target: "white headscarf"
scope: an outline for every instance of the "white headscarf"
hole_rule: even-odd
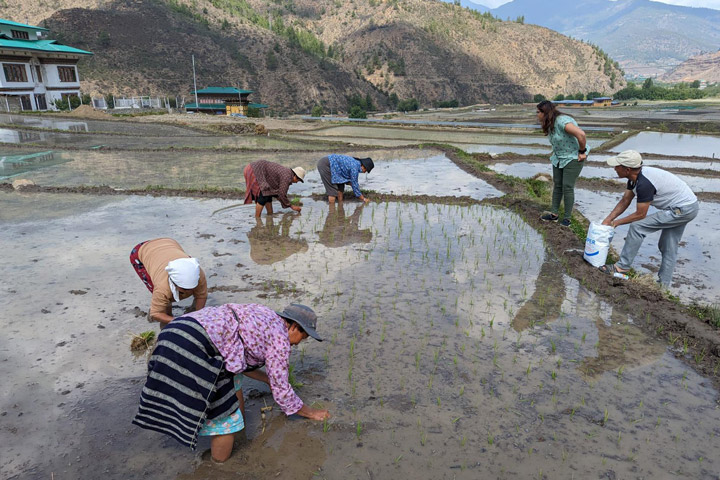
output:
[[[186,289],[193,289],[198,285],[200,274],[200,267],[198,261],[194,258],[181,258],[169,262],[165,269],[168,273],[170,289],[176,302],[180,301],[179,294],[176,287]]]

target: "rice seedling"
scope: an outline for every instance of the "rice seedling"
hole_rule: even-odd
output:
[[[153,345],[155,341],[156,335],[155,331],[149,330],[150,331],[145,331],[138,334],[133,334],[130,347],[130,350],[135,352],[149,349]]]

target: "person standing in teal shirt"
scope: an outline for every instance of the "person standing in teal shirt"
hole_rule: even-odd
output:
[[[537,117],[542,127],[543,133],[548,137],[553,149],[550,159],[553,167],[553,181],[554,185],[550,212],[544,213],[540,219],[547,221],[558,221],[560,202],[564,202],[564,217],[559,223],[564,226],[569,226],[574,202],[574,189],[576,181],[580,174],[587,158],[586,136],[584,131],[580,129],[576,121],[571,116],[561,113],[552,102],[546,100],[537,104]]]

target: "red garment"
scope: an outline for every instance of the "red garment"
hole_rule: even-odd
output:
[[[249,204],[253,203],[253,198],[257,197],[260,193],[260,187],[258,183],[252,168],[252,164],[248,164],[244,169],[244,175],[246,186],[246,192],[244,200],[244,204]]]
[[[276,197],[283,208],[289,208],[291,204],[287,196],[288,190],[293,181],[295,174],[290,168],[276,163],[264,160],[260,160],[249,164],[255,177],[261,196]]]

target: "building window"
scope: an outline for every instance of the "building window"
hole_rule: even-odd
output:
[[[42,70],[41,66],[37,65],[35,66],[36,72],[36,81],[39,83],[43,83]]]
[[[31,102],[30,97],[29,95],[21,95],[20,98],[21,108],[23,111],[32,110],[32,106]]]
[[[47,110],[47,103],[46,98],[44,94],[37,94],[36,96],[35,94],[35,99],[38,110]]]
[[[3,63],[3,68],[6,80],[9,82],[27,82],[27,73],[24,64]]]
[[[28,40],[29,38],[29,33],[25,31],[13,30],[11,30],[11,32],[12,38],[19,39],[24,39]]]
[[[58,73],[61,82],[71,83],[69,82],[77,82],[77,79],[75,71],[75,67],[58,66]]]

